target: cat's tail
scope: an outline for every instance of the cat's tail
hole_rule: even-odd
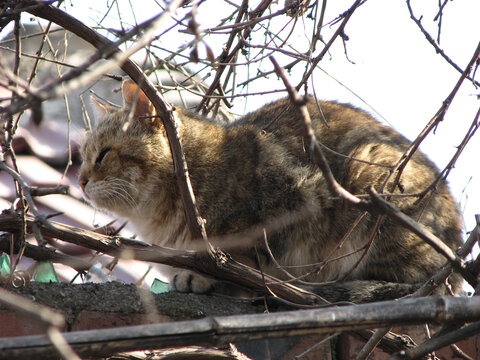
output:
[[[338,302],[342,302],[363,303],[395,299],[409,295],[416,291],[420,286],[420,284],[396,283],[374,280],[353,280],[344,282],[336,282],[327,284],[302,286],[304,288],[320,296],[326,300],[333,303]]]

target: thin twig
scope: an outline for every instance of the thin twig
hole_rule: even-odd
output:
[[[435,190],[438,184],[442,179],[446,179],[450,172],[455,166],[456,162],[463,151],[467,144],[474,135],[480,126],[479,117],[480,119],[480,108],[479,108],[470,127],[461,143],[457,146],[457,150],[445,168],[441,172],[428,188],[424,190],[419,198],[420,201],[428,192]]]
[[[354,4],[343,14],[343,20],[329,41],[322,50],[319,55],[316,56],[312,61],[309,70],[305,74],[302,79],[296,87],[297,92],[303,86],[305,85],[312,74],[317,65],[321,61],[332,45],[339,35],[340,36],[343,32],[346,25],[350,19],[356,9],[361,5],[364,0],[356,0]]]
[[[0,162],[0,169],[8,173],[18,183],[22,190],[23,195],[28,204],[30,210],[35,216],[36,221],[42,222],[41,223],[46,226],[50,226],[44,215],[39,212],[33,199],[33,196],[31,191],[31,187],[28,186],[23,179],[22,176],[3,162]]]
[[[384,188],[390,180],[391,176],[396,173],[396,174],[391,191],[392,193],[398,184],[399,184],[400,178],[407,164],[418,149],[420,145],[430,132],[437,127],[439,123],[443,120],[448,109],[451,103],[455,97],[460,87],[467,76],[472,70],[480,55],[480,41],[469,63],[461,75],[459,79],[450,93],[444,101],[441,107],[405,152],[402,157],[392,169],[390,174],[387,177],[379,191],[382,192]]]
[[[425,29],[422,24],[420,19],[417,18],[413,13],[412,6],[411,8],[410,0],[407,0],[406,2],[411,18],[419,28],[427,40],[434,48],[436,53],[437,53],[441,56],[460,73],[465,72],[445,54],[444,50],[439,47],[437,43]],[[476,86],[480,86],[480,83],[471,77],[467,74],[466,78],[476,85]]]

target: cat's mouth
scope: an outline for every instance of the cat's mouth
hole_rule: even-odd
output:
[[[85,198],[92,203],[98,208],[102,208],[114,212],[122,212],[128,209],[134,209],[137,205],[137,198],[138,192],[134,186],[127,181],[117,178],[110,177],[103,180],[95,181],[89,181],[83,184],[81,184]]]

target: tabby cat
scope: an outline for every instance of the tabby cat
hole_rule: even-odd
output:
[[[313,161],[303,141],[300,114],[287,98],[266,105],[231,124],[220,124],[181,108],[174,112],[181,137],[199,212],[206,221],[206,229],[209,237],[241,232],[262,224],[276,224],[276,229],[266,232],[267,247],[262,236],[256,244],[239,245],[227,250],[234,258],[274,276],[286,278],[275,262],[295,276],[313,272],[304,279],[319,282],[337,280],[366,280],[370,279],[412,284],[424,281],[445,263],[445,259],[419,238],[385,216],[377,229],[377,216],[359,210],[330,192],[321,170]],[[122,89],[125,106],[119,110],[99,104],[105,116],[88,134],[81,150],[83,160],[79,180],[87,199],[96,206],[128,219],[143,240],[158,245],[186,249],[195,244],[202,244],[190,236],[175,176],[171,153],[164,128],[147,97],[132,82],[124,82]],[[390,166],[398,162],[410,142],[390,128],[381,124],[365,112],[349,105],[309,99],[307,105],[318,141],[326,147],[325,155],[338,182],[353,194],[364,194],[367,187],[380,188],[390,171]],[[461,243],[461,220],[456,204],[445,183],[441,182],[432,196],[420,201],[414,196],[394,196],[390,200],[405,213],[419,222],[455,250]],[[419,193],[432,183],[438,174],[436,166],[418,151],[407,164],[395,193],[412,194]],[[180,271],[172,278],[171,287],[177,291],[202,293],[215,289],[215,281],[188,271]],[[455,291],[460,287],[459,277],[450,280]],[[387,184],[385,191],[393,191]],[[373,238],[370,247],[364,247]]]

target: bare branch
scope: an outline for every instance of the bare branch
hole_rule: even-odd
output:
[[[464,71],[446,55],[443,49],[441,49],[437,43],[426,30],[423,26],[420,19],[419,19],[413,14],[413,10],[410,3],[410,0],[407,0],[406,2],[411,18],[419,28],[424,35],[427,40],[435,49],[436,53],[440,54],[447,62],[455,68],[458,72],[463,73]],[[480,83],[473,78],[471,78],[468,72],[466,78],[471,81],[477,86],[480,86]],[[448,1],[445,1],[435,19],[441,14],[443,8]]]
[[[50,226],[39,225],[39,230],[43,235],[56,238],[116,257],[122,258],[124,255],[130,258],[164,264],[176,267],[190,269],[213,277],[220,280],[230,281],[257,291],[265,292],[265,281],[270,282],[269,287],[280,297],[293,303],[302,304],[320,304],[325,303],[321,298],[307,291],[292,285],[282,283],[277,279],[235,261],[225,254],[220,252],[215,252],[215,258],[208,256],[203,252],[176,250],[147,244],[120,237],[103,235],[93,232],[50,221]],[[16,215],[10,212],[5,212],[0,215],[0,229],[7,231],[16,231],[22,224],[21,219]],[[27,221],[27,231],[32,231],[32,227],[35,223],[29,215]]]
[[[44,226],[49,226],[44,215],[41,214],[38,210],[33,199],[33,195],[31,189],[24,181],[20,174],[19,174],[14,170],[8,166],[4,162],[0,162],[0,170],[7,172],[19,185],[31,211],[35,215],[36,221],[40,221]],[[33,191],[36,192],[35,188]]]
[[[317,65],[321,61],[339,35],[343,34],[346,25],[350,19],[354,12],[365,0],[356,0],[354,4],[343,14],[343,20],[342,22],[328,42],[322,50],[319,55],[316,56],[311,63],[310,68],[305,74],[302,79],[296,87],[297,92],[303,86],[305,85],[312,74]]]
[[[441,172],[428,188],[424,190],[419,198],[419,200],[423,198],[429,192],[435,190],[437,185],[442,179],[446,179],[451,170],[455,167],[456,162],[460,156],[467,144],[474,135],[478,129],[480,125],[479,119],[480,117],[480,108],[479,108],[470,127],[461,143],[457,146],[457,150],[445,168]]]
[[[455,97],[459,89],[463,82],[471,72],[474,66],[477,62],[480,56],[480,41],[469,63],[461,75],[454,87],[437,112],[409,147],[402,157],[393,168],[391,173],[384,182],[385,187],[391,177],[395,172],[396,174],[392,191],[398,184],[403,171],[409,161],[430,132],[437,127],[440,122],[443,121],[445,115],[451,103]],[[383,186],[379,191],[383,192]]]
[[[25,250],[23,251],[23,255],[30,258],[40,262],[45,261],[50,261],[56,263],[60,263],[71,267],[80,272],[86,271],[92,267],[93,263],[80,258],[59,253],[56,250],[49,247],[42,247],[26,243],[25,242]],[[0,237],[0,250],[7,253],[11,253],[15,250],[12,246],[11,241],[6,237]]]
[[[381,212],[389,216],[414,233],[431,246],[439,253],[443,255],[462,275],[474,288],[477,283],[476,278],[466,270],[465,262],[447,246],[444,242],[429,231],[420,224],[404,214],[393,205],[378,196],[377,192],[371,186],[368,190],[371,197],[372,201]]]
[[[460,340],[471,337],[480,333],[480,322],[477,321],[458,330],[453,331],[443,335],[429,339],[422,344],[412,349],[409,349],[393,355],[390,359],[394,360],[407,359],[418,359],[436,350],[446,346],[454,343]]]

